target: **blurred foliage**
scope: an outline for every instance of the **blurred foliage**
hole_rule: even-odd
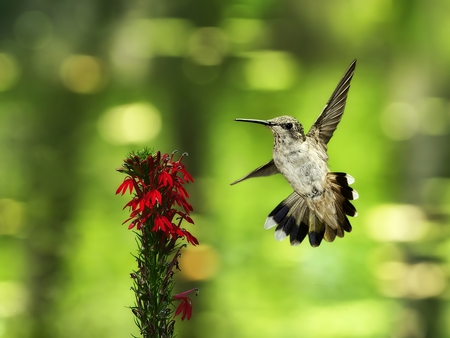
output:
[[[200,288],[191,322],[176,323],[182,337],[393,337],[398,338],[449,337],[449,259],[450,173],[449,169],[450,83],[449,1],[425,0],[250,1],[86,1],[56,1],[4,1],[0,3],[0,253],[0,337],[121,337],[137,334],[129,306],[134,303],[129,274],[133,269],[134,234],[121,224],[126,214],[121,210],[126,201],[113,195],[123,177],[114,171],[129,151],[147,146],[167,153],[175,149],[190,153],[185,162],[197,182],[190,186],[196,221],[194,234],[203,245],[185,252],[181,266],[180,289],[191,285]],[[274,240],[272,231],[262,230],[267,214],[292,190],[281,176],[250,180],[230,188],[229,183],[270,159],[273,136],[263,127],[233,123],[235,117],[266,119],[286,114],[295,116],[309,129],[349,64],[356,57],[358,62],[344,117],[329,146],[331,170],[348,172],[356,178],[358,218],[352,220],[353,233],[314,249],[305,242],[297,248]]]

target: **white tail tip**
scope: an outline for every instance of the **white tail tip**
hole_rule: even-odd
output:
[[[266,230],[271,228],[277,225],[278,224],[274,221],[273,217],[269,216],[271,217],[267,217],[267,218],[264,225],[264,229],[266,229]]]
[[[275,239],[279,241],[281,241],[285,239],[287,235],[286,234],[283,230],[276,230],[274,236],[275,234]]]
[[[349,185],[353,184],[355,181],[355,180],[351,175],[347,174],[346,173],[346,178]]]

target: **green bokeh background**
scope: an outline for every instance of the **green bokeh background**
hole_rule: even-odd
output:
[[[176,283],[180,291],[200,287],[191,321],[176,322],[179,338],[208,337],[372,337],[415,338],[450,336],[449,273],[450,154],[448,148],[450,127],[450,2],[444,0],[230,1],[134,1],[43,0],[0,2],[0,318],[0,337],[127,337],[138,334],[128,307],[134,303],[129,274],[136,266],[131,254],[135,251],[134,233],[121,224],[128,214],[121,209],[128,199],[113,194],[124,177],[115,171],[129,151],[147,146],[169,153],[176,149],[190,153],[184,161],[196,181],[189,187],[196,225],[190,228],[202,245],[185,250]],[[267,214],[292,191],[281,175],[250,180],[232,187],[228,184],[271,159],[272,133],[260,126],[232,122],[237,117],[267,119],[282,115],[294,115],[309,129],[349,64],[356,57],[358,61],[344,117],[329,145],[330,170],[349,172],[356,180],[358,218],[352,219],[353,233],[314,249],[306,243],[292,248],[287,241],[277,242],[263,226]]]

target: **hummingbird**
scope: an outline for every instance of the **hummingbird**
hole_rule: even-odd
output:
[[[328,242],[334,241],[336,237],[344,237],[344,231],[351,232],[352,228],[347,216],[357,217],[357,211],[350,201],[359,198],[358,193],[349,186],[355,181],[353,177],[343,172],[330,172],[327,164],[328,160],[327,145],[343,115],[350,86],[356,64],[354,59],[338,84],[327,103],[306,135],[302,124],[295,118],[291,116],[282,116],[267,120],[237,118],[235,121],[262,124],[271,130],[274,136],[273,157],[270,161],[254,170],[245,176],[235,181],[231,185],[241,182],[249,178],[268,176],[281,173],[289,183],[294,191],[280,203],[275,208],[268,216],[264,225],[265,230],[276,226],[274,238],[280,241],[289,236],[291,245],[299,245],[307,235],[311,246],[318,247],[324,238]]]

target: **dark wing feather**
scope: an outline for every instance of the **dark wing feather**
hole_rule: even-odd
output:
[[[237,184],[238,183],[246,179],[256,177],[269,176],[280,172],[278,170],[274,163],[273,159],[264,165],[257,168],[245,176],[231,183],[231,185]]]
[[[351,64],[339,83],[319,116],[308,133],[308,136],[313,137],[319,137],[326,145],[336,129],[338,124],[340,121],[344,111],[351,80],[353,76],[356,65],[356,58]]]

